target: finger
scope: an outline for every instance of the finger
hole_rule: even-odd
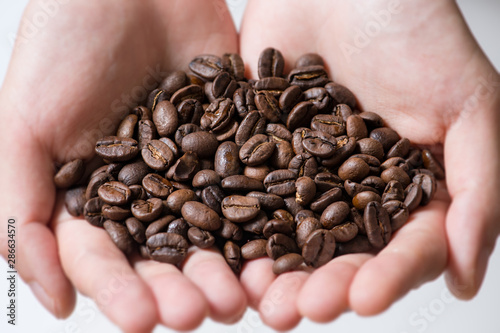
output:
[[[210,311],[210,317],[216,321],[227,323],[233,323],[240,319],[246,309],[247,301],[243,290],[236,276],[229,267],[220,253],[213,250],[195,250],[188,258],[185,263],[183,269],[184,274],[199,288],[204,295],[208,303]]]
[[[105,230],[92,226],[85,220],[72,218],[66,213],[62,213],[60,218],[55,225],[56,236],[60,250],[62,265],[67,275],[81,293],[92,298],[107,317],[125,331],[138,332],[150,332],[156,324],[158,316],[154,297],[150,289],[131,267],[125,256],[113,243]]]
[[[0,250],[3,257],[7,259],[8,239],[15,250],[15,266],[20,276],[29,286],[39,301],[52,313],[59,318],[67,317],[72,312],[75,305],[76,296],[73,288],[63,271],[58,255],[58,250],[55,238],[47,224],[51,216],[55,198],[55,191],[52,179],[53,175],[52,164],[43,151],[24,129],[25,134],[19,138],[18,149],[8,149],[9,145],[2,145],[0,152],[3,160],[0,166],[0,181],[2,188],[0,195],[0,211],[2,215],[0,242]],[[9,218],[16,222],[7,226]],[[8,229],[12,238],[8,238]]]
[[[500,188],[500,134],[497,130],[500,126],[500,116],[498,112],[500,108],[500,101],[495,105],[477,109],[482,112],[472,115],[470,110],[466,110],[450,129],[445,143],[445,162],[447,166],[447,180],[452,202],[446,222],[446,229],[449,237],[450,259],[447,274],[447,280],[450,290],[459,298],[468,299],[473,297],[479,289],[483,280],[487,265],[488,259],[493,249],[500,230],[500,207],[498,203],[498,188]],[[482,95],[490,87],[479,87]],[[473,94],[473,98],[479,97]]]
[[[276,278],[276,276],[272,271],[273,260],[269,258],[262,258],[254,260],[250,260],[243,265],[242,271],[240,277],[240,282],[247,296],[249,305],[253,308],[257,309],[268,288]]]
[[[276,330],[289,330],[298,325],[302,317],[297,308],[297,299],[302,286],[309,276],[309,273],[302,271],[295,271],[293,272],[285,273],[278,276],[268,289],[259,305],[259,313],[264,323]]]
[[[190,280],[185,277],[179,269],[172,265],[149,260],[140,260],[135,263],[134,267],[137,272],[148,285],[154,294],[158,310],[161,323],[168,327],[177,330],[192,330],[199,326],[207,315],[209,311],[208,304],[202,292]]]
[[[445,216],[448,206],[448,200],[439,200],[435,198],[430,204],[413,212],[409,222],[396,233],[387,246],[376,256],[364,264],[357,273],[349,289],[349,304],[351,309],[362,315],[373,315],[381,312],[388,308],[391,304],[412,289],[427,281],[434,279],[442,273],[446,265],[447,259],[447,248],[444,224]]]
[[[349,292],[349,287],[353,280],[359,268],[373,256],[368,254],[353,254],[339,257],[331,261],[311,274],[300,291],[297,301],[297,306],[299,310],[300,314],[314,321],[324,323],[332,321],[348,309],[349,304],[348,300]]]

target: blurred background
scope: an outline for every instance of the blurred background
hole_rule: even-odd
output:
[[[500,333],[500,317],[498,311],[500,307],[500,250],[498,246],[492,256],[483,286],[476,298],[471,301],[463,302],[451,297],[442,277],[430,282],[411,292],[381,315],[370,317],[361,317],[353,313],[347,313],[332,323],[326,324],[317,324],[304,319],[292,332],[360,332],[383,333],[439,333],[443,332],[466,333],[472,332],[491,333]],[[67,320],[57,320],[41,306],[31,293],[27,285],[18,280],[18,324],[15,328],[6,323],[7,280],[3,276],[0,280],[0,308],[4,309],[0,317],[0,332],[74,333],[97,332],[115,333],[121,331],[104,317],[91,300],[79,295],[75,312]],[[500,45],[498,37],[500,30],[500,0],[459,0],[458,3],[474,35],[498,71],[500,68]],[[29,0],[19,0],[15,1],[1,0],[0,5],[0,85],[8,66],[17,29],[24,9]],[[194,332],[247,333],[273,332],[264,325],[255,311],[248,310],[240,321],[233,325],[222,325],[208,319]],[[243,0],[226,0],[238,28],[247,1]],[[0,272],[7,272],[7,266],[5,260],[0,260]],[[163,327],[157,327],[153,332],[158,333],[173,332]]]

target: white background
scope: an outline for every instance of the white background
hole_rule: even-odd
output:
[[[443,332],[466,333],[472,332],[491,333],[500,332],[500,251],[498,247],[492,256],[484,284],[478,296],[472,301],[464,302],[454,299],[450,300],[449,295],[442,277],[411,292],[384,313],[374,317],[364,318],[352,313],[347,313],[333,323],[321,325],[305,320],[292,332],[356,332],[389,333]],[[6,324],[7,286],[6,275],[7,267],[4,260],[0,260],[0,315],[0,332],[38,332],[45,333],[86,332],[121,332],[101,314],[92,301],[79,295],[76,311],[67,320],[56,320],[39,304],[25,284],[19,281],[18,286],[18,325],[14,327]],[[498,70],[500,66],[500,41],[497,36],[500,31],[500,0],[459,0],[459,4],[475,36]],[[17,30],[27,0],[0,0],[0,82],[2,82],[8,65],[12,49],[12,40]],[[264,326],[254,311],[249,310],[239,322],[230,326],[215,323],[208,318],[196,332],[273,332],[270,328]],[[238,27],[247,0],[226,0]],[[172,332],[164,327],[157,327],[154,332]],[[429,312],[427,318],[422,315],[423,311]]]

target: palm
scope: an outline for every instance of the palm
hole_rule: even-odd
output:
[[[421,4],[405,3],[375,33],[367,34],[364,42],[354,40],[360,31],[367,31],[370,22],[378,23],[372,14],[388,9],[386,1],[339,1],[325,2],[275,1],[271,4],[262,0],[249,3],[242,27],[241,40],[241,53],[255,77],[257,60],[260,50],[272,46],[282,51],[290,69],[301,54],[314,51],[322,56],[335,81],[347,86],[356,94],[360,109],[379,113],[389,125],[417,144],[426,145],[438,152],[446,151],[448,168],[447,183],[455,204],[466,208],[453,207],[445,225],[450,202],[443,185],[436,201],[415,213],[410,223],[396,234],[388,247],[375,257],[364,255],[350,255],[336,259],[312,274],[301,272],[287,274],[276,279],[270,271],[270,264],[266,259],[247,264],[242,276],[251,304],[259,308],[264,321],[278,329],[292,328],[303,315],[318,321],[332,320],[349,307],[362,314],[373,314],[381,311],[412,288],[440,274],[445,267],[449,250],[456,252],[458,244],[465,241],[459,230],[471,214],[462,209],[478,212],[467,205],[466,196],[471,203],[472,191],[462,196],[460,192],[466,193],[463,172],[476,173],[473,160],[466,164],[458,158],[464,146],[454,131],[449,129],[452,124],[463,131],[464,121],[459,118],[467,99],[474,91],[478,82],[467,80],[468,75],[476,76],[491,69],[481,54],[462,21],[454,2],[427,2],[425,6]],[[472,267],[482,236],[479,229],[467,242],[475,253],[460,257],[455,253],[450,254],[450,270],[461,278],[449,285],[455,293],[463,292],[462,297],[470,297],[477,290],[478,282],[470,288],[464,281],[472,276],[462,272]],[[268,306],[273,294],[286,293],[285,299],[277,306]],[[447,249],[447,236],[452,241],[451,249]],[[477,64],[478,59],[487,64],[480,68]],[[252,281],[261,276],[257,285]],[[484,140],[491,140],[487,135],[483,135]],[[486,223],[489,217],[483,216]],[[457,210],[461,210],[459,219]]]
[[[20,256],[26,258],[19,271],[27,282],[36,281],[49,297],[37,295],[47,307],[59,316],[70,314],[74,302],[73,285],[81,292],[95,299],[106,315],[125,330],[141,331],[149,329],[158,322],[180,329],[195,328],[207,314],[218,321],[235,321],[244,309],[245,297],[235,278],[219,253],[205,251],[192,254],[184,267],[184,276],[176,267],[150,262],[136,262],[133,269],[122,254],[116,249],[104,231],[93,227],[81,219],[74,219],[66,213],[52,183],[53,165],[76,158],[89,159],[93,154],[93,146],[97,137],[111,134],[122,116],[144,97],[169,70],[187,67],[186,59],[201,53],[237,52],[237,36],[226,11],[218,20],[214,5],[202,1],[193,1],[188,4],[178,1],[168,3],[153,0],[137,2],[75,2],[61,7],[61,11],[28,43],[17,45],[0,98],[4,108],[1,113],[2,133],[25,133],[13,148],[2,146],[2,155],[9,157],[2,166],[5,175],[2,181],[10,190],[9,198],[2,198],[1,212],[15,212],[22,225],[25,244],[30,244]],[[127,285],[117,292],[117,277]],[[111,290],[112,298],[103,300],[100,295]],[[215,286],[221,284],[229,286],[230,293]],[[21,188],[36,189],[27,193],[18,193]],[[33,262],[40,254],[47,260]],[[31,5],[27,14],[38,9]]]

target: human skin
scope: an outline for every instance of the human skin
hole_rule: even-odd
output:
[[[19,35],[0,96],[0,130],[5,143],[1,145],[0,182],[2,186],[0,205],[2,220],[7,222],[7,216],[15,216],[17,221],[17,270],[43,305],[57,317],[64,318],[72,312],[75,304],[75,289],[94,300],[106,316],[126,332],[148,332],[158,323],[175,329],[184,330],[196,328],[207,315],[217,321],[228,323],[238,320],[246,309],[246,295],[220,253],[211,250],[191,252],[181,270],[173,266],[152,261],[134,260],[130,262],[116,247],[103,229],[95,228],[83,219],[70,216],[63,207],[63,195],[58,195],[52,180],[56,166],[75,158],[91,160],[96,137],[111,134],[124,114],[118,111],[132,108],[134,92],[145,90],[154,80],[172,70],[182,68],[187,69],[187,60],[201,53],[237,52],[237,34],[224,3],[201,0],[189,1],[113,1],[85,0],[61,4],[58,10],[35,35]],[[26,9],[22,26],[41,10],[38,1],[32,1]],[[0,246],[3,257],[7,256],[7,227],[2,223]]]
[[[288,71],[300,55],[314,51],[323,57],[333,80],[350,88],[356,95],[360,109],[379,113],[389,126],[416,144],[429,148],[443,161],[446,168],[446,180],[440,183],[438,194],[430,204],[415,211],[407,224],[395,234],[388,246],[377,255],[358,254],[339,257],[312,273],[294,272],[275,277],[271,271],[272,262],[268,259],[256,260],[245,264],[241,277],[250,305],[258,309],[264,322],[275,329],[284,330],[292,328],[304,317],[320,322],[329,322],[350,308],[361,315],[373,315],[381,312],[409,291],[445,272],[449,289],[459,298],[470,299],[477,293],[484,276],[488,260],[498,236],[500,212],[496,192],[500,185],[500,103],[499,99],[500,77],[474,39],[454,1],[344,1],[252,0],[248,4],[240,32],[240,47],[250,75],[256,77],[259,52],[270,45],[284,53]],[[356,42],[357,33],[372,29],[367,42]],[[387,21],[377,21],[376,14],[392,10]],[[379,30],[371,27],[378,22]]]

